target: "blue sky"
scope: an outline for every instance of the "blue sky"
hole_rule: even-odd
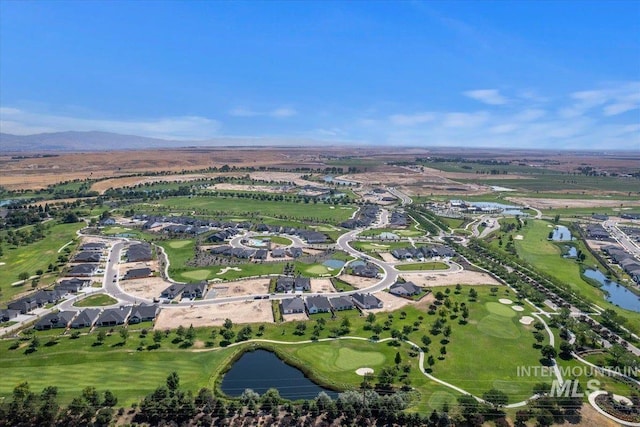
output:
[[[1,1],[0,6],[0,130],[17,134],[73,130],[96,130],[182,140],[237,136],[389,145],[620,149],[640,150],[640,1],[565,1],[358,2],[84,1]]]

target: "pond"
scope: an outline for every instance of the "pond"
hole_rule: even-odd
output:
[[[526,214],[522,211],[520,207],[511,205],[507,205],[499,203],[493,202],[465,202],[470,205],[484,210],[495,211],[499,211],[505,215],[513,215],[526,216]]]
[[[574,247],[567,247],[567,252],[562,256],[565,258],[577,258],[577,249]]]
[[[224,375],[221,386],[222,391],[230,397],[239,397],[245,389],[251,389],[261,395],[270,388],[276,388],[283,398],[291,400],[315,398],[320,392],[324,392],[334,399],[338,396],[337,392],[319,386],[306,377],[303,372],[283,362],[275,353],[265,350],[246,351],[233,365],[229,371]]]
[[[323,263],[324,266],[334,269],[339,269],[343,267],[345,263],[344,261],[331,259],[324,262]]]
[[[640,312],[640,297],[636,295],[623,286],[613,281],[608,280],[604,274],[598,270],[589,269],[584,272],[584,276],[594,280],[601,284],[601,289],[605,290],[608,294],[607,300],[612,303],[622,308],[637,312]]]
[[[551,240],[556,241],[568,241],[572,240],[572,235],[570,231],[567,227],[559,225],[556,225],[553,230]]]

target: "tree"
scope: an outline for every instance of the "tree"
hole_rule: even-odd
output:
[[[376,318],[375,314],[373,313],[369,313],[366,319],[366,322],[370,324],[373,324],[375,322]]]
[[[229,330],[230,329],[233,327],[233,323],[229,318],[225,319],[223,326],[224,328]]]
[[[22,272],[18,274],[18,279],[24,282],[25,281],[29,279],[30,275],[28,272]]]
[[[443,356],[447,353],[446,346],[442,346],[440,349],[440,354]]]
[[[175,392],[179,387],[179,377],[177,373],[178,372],[173,371],[167,378],[166,383],[167,387],[170,391],[171,392]]]
[[[117,398],[110,390],[106,390],[104,393],[103,406],[108,407],[114,407],[117,403]]]
[[[120,336],[122,339],[125,344],[127,340],[129,335],[128,329],[127,329],[123,327],[119,332]]]
[[[613,358],[612,359],[614,366],[619,366],[620,362],[620,360],[627,352],[627,350],[619,344],[616,343],[611,346],[608,350],[609,355]]]
[[[96,342],[100,345],[105,341],[106,337],[106,333],[102,330],[100,330],[97,335],[96,338]]]
[[[428,349],[428,348],[432,341],[430,337],[426,335],[423,335],[421,339],[422,342],[424,346],[424,349]]]
[[[495,407],[502,407],[508,403],[508,397],[505,393],[500,390],[495,389],[491,389],[483,394],[482,398],[489,403]]]
[[[546,345],[542,347],[541,352],[544,357],[549,360],[550,360],[556,357],[557,355],[556,349],[552,346],[550,345]]]
[[[395,356],[395,357],[394,361],[396,365],[398,365],[400,364],[402,359],[401,360],[401,356],[399,352],[397,352]]]

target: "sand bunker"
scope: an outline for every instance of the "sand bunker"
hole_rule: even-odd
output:
[[[509,299],[505,298],[503,298],[499,299],[499,301],[500,303],[508,305],[513,304],[513,301]]]
[[[519,312],[520,312],[524,311],[524,307],[520,306],[512,306],[511,308],[516,311]]]
[[[362,368],[360,368],[355,371],[357,375],[363,376],[374,373],[374,371],[372,368],[364,367]]]
[[[516,235],[514,238],[514,240],[522,240],[525,238],[521,235]]]
[[[237,267],[224,267],[217,273],[215,274],[220,275],[222,275],[226,273],[231,270],[236,271],[241,271],[243,270]]]
[[[525,325],[529,325],[534,322],[535,319],[533,317],[529,316],[522,316],[524,317],[520,318],[519,322]]]

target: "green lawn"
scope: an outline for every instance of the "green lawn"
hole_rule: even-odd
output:
[[[442,262],[426,262],[422,263],[418,263],[398,264],[394,266],[396,270],[405,271],[424,271],[441,270],[445,270],[450,269],[448,265]]]
[[[68,242],[77,238],[76,231],[84,227],[85,223],[57,224],[52,221],[45,224],[46,238],[25,246],[11,247],[3,243],[3,254],[0,258],[0,281],[1,301],[9,301],[17,294],[30,290],[30,282],[26,285],[12,287],[12,283],[19,281],[18,276],[25,271],[31,276],[36,274],[37,270],[47,271],[49,264],[56,265],[59,255],[58,250]]]
[[[96,307],[107,306],[112,305],[117,303],[118,301],[110,296],[105,294],[100,294],[98,295],[92,295],[85,298],[75,303],[74,302],[74,306],[79,307]]]

